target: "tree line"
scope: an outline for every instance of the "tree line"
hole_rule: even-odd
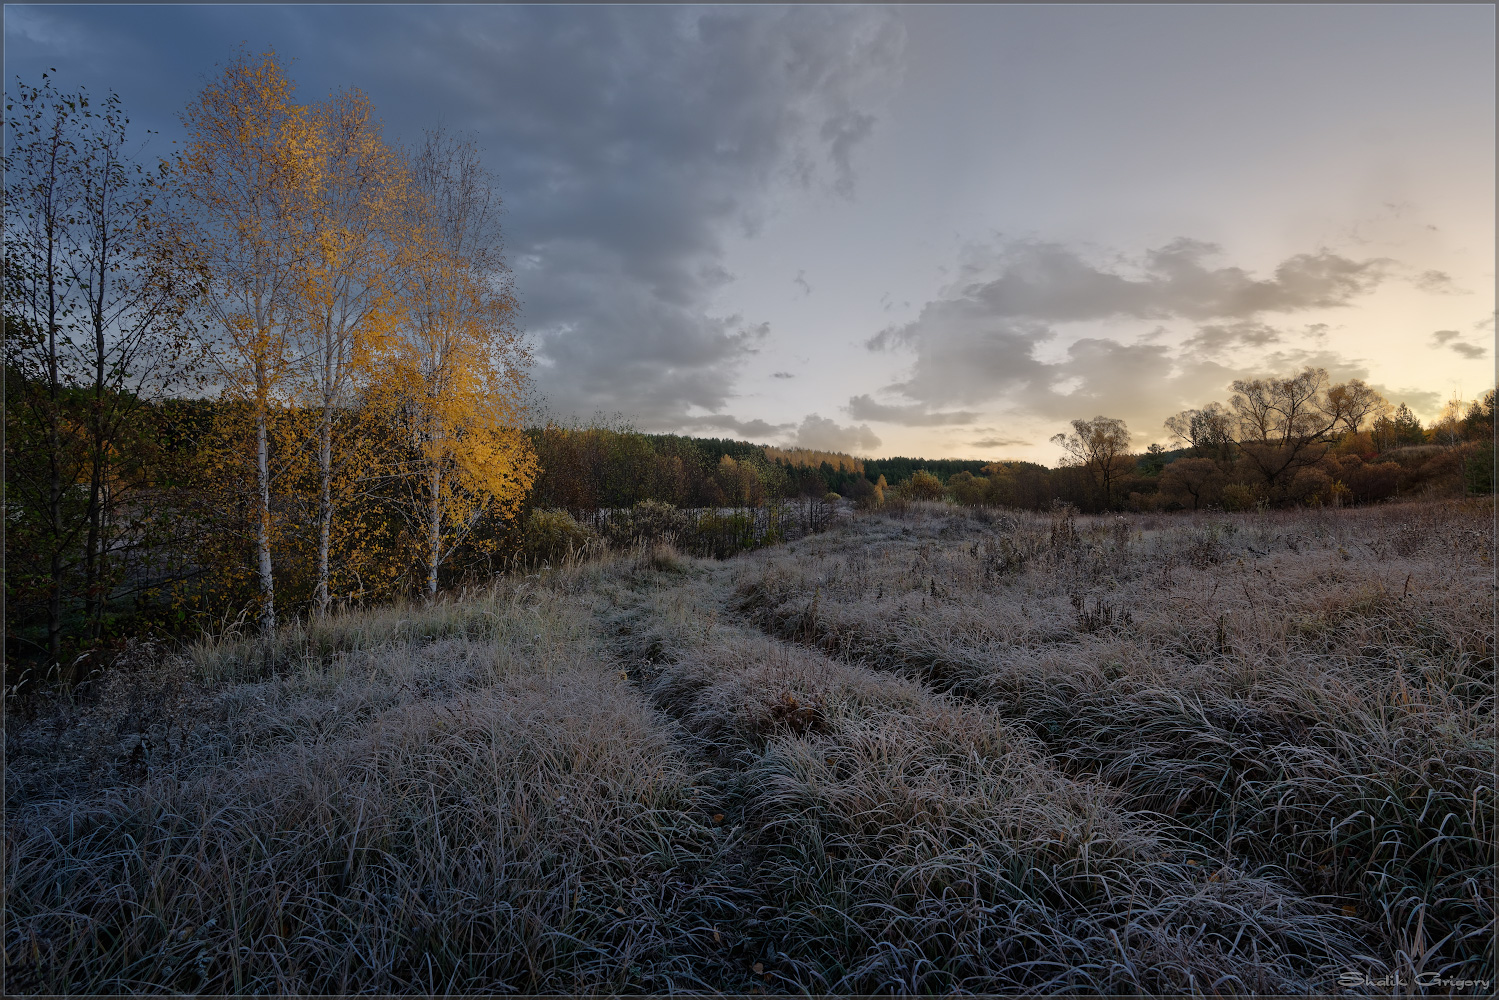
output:
[[[1426,429],[1403,402],[1396,408],[1360,379],[1332,384],[1325,370],[1310,367],[1287,376],[1236,380],[1228,404],[1217,402],[1180,412],[1164,422],[1179,447],[1150,446],[1142,453],[1130,450],[1131,434],[1123,420],[1101,416],[1072,421],[1072,430],[1051,439],[1065,452],[1061,467],[1053,471],[1016,462],[987,465],[980,474],[958,473],[941,482],[935,474],[913,479],[895,495],[923,499],[947,497],[959,503],[1039,508],[1062,501],[1090,513],[1111,510],[1160,511],[1215,508],[1241,510],[1263,506],[1365,503],[1400,495],[1458,496],[1493,492],[1495,391],[1491,389],[1478,401],[1450,401],[1432,426]]]

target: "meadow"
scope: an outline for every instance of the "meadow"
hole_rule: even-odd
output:
[[[1494,980],[1494,541],[1490,500],[1273,511],[1075,516],[915,503],[841,517],[825,532],[721,560],[686,556],[664,539],[497,579],[481,590],[284,626],[273,642],[227,630],[184,651],[150,651],[83,690],[10,705],[6,728],[7,992],[154,992],[1309,993],[1339,992],[1341,974],[1402,978],[1405,992],[1490,993],[1430,980]]]

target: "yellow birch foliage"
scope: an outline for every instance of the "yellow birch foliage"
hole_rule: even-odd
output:
[[[425,568],[427,594],[435,593],[440,568],[485,517],[504,522],[515,517],[538,472],[536,456],[520,425],[530,356],[512,323],[513,300],[493,291],[459,259],[433,251],[413,269],[408,318],[392,350],[381,367],[386,376],[377,393],[403,435],[403,456],[395,471],[400,480],[400,506],[414,537],[418,562]]]
[[[369,379],[372,359],[386,354],[400,317],[399,274],[412,249],[410,187],[403,159],[385,143],[369,100],[355,91],[335,94],[311,110],[304,201],[297,216],[308,251],[297,285],[299,339],[307,361],[301,396],[315,416],[308,441],[315,451],[314,522],[315,577],[313,598],[317,612],[325,613],[335,593],[350,597],[349,587],[362,592],[371,570],[366,532],[349,530],[347,507],[358,498],[360,479],[344,473],[365,455],[355,394]]]
[[[300,360],[293,347],[297,280],[309,250],[296,218],[316,177],[313,165],[314,128],[305,110],[291,101],[294,88],[273,52],[254,57],[241,51],[181,116],[188,139],[179,168],[185,210],[174,218],[170,238],[184,262],[204,279],[205,292],[200,302],[213,334],[210,353],[223,400],[247,405],[222,407],[222,420],[244,420],[244,432],[254,437],[256,570],[259,581],[261,626],[267,633],[275,628],[275,590],[271,550],[274,531],[272,429],[278,411],[285,403]]]

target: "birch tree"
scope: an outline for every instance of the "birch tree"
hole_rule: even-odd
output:
[[[418,198],[413,211],[414,254],[404,287],[405,319],[384,367],[386,378],[379,388],[404,434],[405,458],[398,470],[405,514],[421,541],[427,595],[436,595],[441,567],[486,515],[501,520],[514,517],[537,472],[535,454],[521,428],[530,357],[514,323],[516,303],[501,253],[497,200],[474,145],[430,132],[412,160],[412,179]]]
[[[318,615],[326,615],[330,599],[330,553],[335,512],[334,479],[344,456],[335,455],[335,423],[351,414],[354,392],[372,357],[386,353],[399,307],[396,291],[397,273],[411,244],[403,224],[411,222],[406,171],[401,157],[384,142],[368,99],[357,91],[334,95],[310,111],[309,161],[301,190],[304,200],[297,215],[308,254],[298,285],[298,322],[308,401],[316,411],[317,495],[317,555],[314,602]]]
[[[174,243],[205,282],[202,308],[216,335],[211,352],[223,399],[245,404],[254,435],[256,563],[261,598],[260,625],[267,635],[276,628],[275,591],[271,546],[272,534],[270,429],[273,411],[287,396],[299,360],[293,349],[299,285],[310,255],[304,227],[298,225],[297,211],[308,203],[308,187],[315,181],[314,128],[305,109],[292,103],[293,88],[274,52],[253,57],[242,51],[184,112],[182,119],[188,138],[179,173],[187,209],[178,214]]]

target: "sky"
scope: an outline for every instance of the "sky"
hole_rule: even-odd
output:
[[[729,437],[861,454],[1057,461],[1051,438],[1077,418],[1124,418],[1137,448],[1170,440],[1162,421],[1182,409],[1229,398],[1231,381],[1324,367],[1333,379],[1362,378],[1429,421],[1453,395],[1473,399],[1495,383],[1495,8],[1491,5],[1342,5],[826,6],[5,5],[6,93],[52,69],[60,88],[118,93],[154,156],[169,153],[181,111],[242,45],[282,56],[305,102],[356,87],[375,102],[389,139],[409,144],[437,124],[477,139],[503,201],[505,246],[536,361],[537,419],[624,421],[641,430]]]

